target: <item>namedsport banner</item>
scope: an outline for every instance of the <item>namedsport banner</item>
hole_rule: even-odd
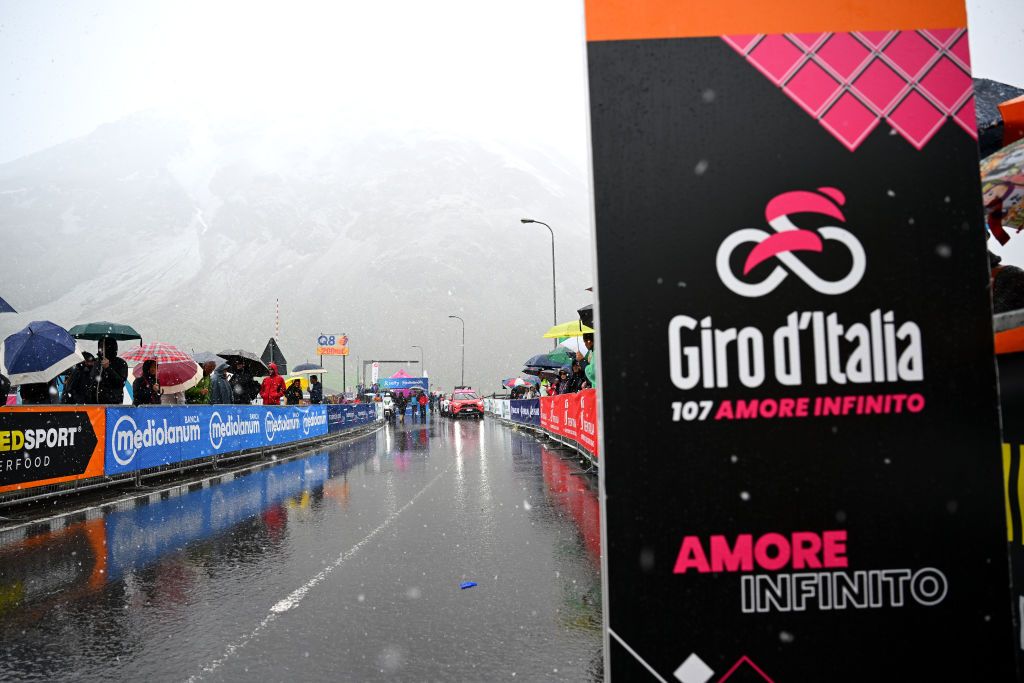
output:
[[[615,680],[731,681],[1014,680],[1014,659],[990,301],[965,13],[962,0],[715,2],[589,0],[586,5],[599,303],[599,337],[605,539],[606,675]],[[565,433],[564,410],[541,410],[555,432]]]
[[[104,409],[95,407],[60,407],[35,406],[31,407],[5,408],[0,411],[0,493],[103,475]]]
[[[327,405],[277,407],[218,405],[214,406],[175,406],[144,408],[107,408],[107,440],[105,474],[110,475],[147,469],[207,456],[287,443],[327,434]]]

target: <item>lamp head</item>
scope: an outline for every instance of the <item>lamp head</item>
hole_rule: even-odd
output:
[[[535,222],[533,219],[523,218],[521,219],[521,223],[526,224]]]

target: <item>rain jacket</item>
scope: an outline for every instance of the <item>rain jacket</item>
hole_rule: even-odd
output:
[[[288,387],[285,393],[287,405],[299,405],[303,394],[301,387],[297,385]]]
[[[313,404],[319,404],[322,402],[323,394],[323,384],[319,381],[315,383],[310,383],[309,387],[310,403]]]
[[[264,405],[279,405],[281,398],[286,394],[286,386],[284,380],[278,373],[277,365],[274,363],[269,363],[270,375],[264,378],[260,392]]]
[[[161,404],[160,392],[154,388],[156,381],[154,377],[144,375],[135,379],[132,386],[133,390],[133,404],[137,406],[142,405]]]
[[[64,387],[62,402],[66,404],[92,404],[96,399],[95,371],[94,366],[88,366],[84,362],[75,366],[70,373]]]
[[[102,369],[101,360],[97,359],[96,367],[98,371],[98,404],[122,404],[124,400],[124,387],[129,374],[126,361],[119,357],[109,357],[109,367]]]
[[[211,376],[204,376],[195,386],[185,391],[185,398],[187,403],[192,404],[208,404],[211,402],[209,390],[210,390],[212,381]],[[201,393],[203,389],[207,390],[206,394]]]
[[[209,396],[211,404],[230,404],[233,402],[232,397],[232,389],[227,379],[226,375],[227,365],[223,364],[216,368],[211,377],[211,381],[210,385],[211,391]]]
[[[245,370],[233,372],[230,382],[232,393],[233,403],[238,404],[249,404],[259,393],[259,386],[251,375]]]

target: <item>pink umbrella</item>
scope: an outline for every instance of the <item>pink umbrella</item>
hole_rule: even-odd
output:
[[[136,348],[132,348],[120,356],[125,360],[131,362],[141,362],[152,359],[161,364],[178,362],[193,361],[192,357],[175,346],[161,342],[151,342]]]
[[[203,378],[203,369],[192,360],[166,363],[159,362],[157,376],[164,394],[180,393],[196,385]],[[143,364],[141,363],[134,367],[132,372],[135,378],[142,377]]]

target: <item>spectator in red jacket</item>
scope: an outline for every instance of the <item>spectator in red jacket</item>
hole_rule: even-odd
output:
[[[284,380],[278,373],[278,369],[275,363],[269,363],[270,375],[264,378],[260,392],[264,405],[280,405],[280,401],[286,392],[286,386]]]

